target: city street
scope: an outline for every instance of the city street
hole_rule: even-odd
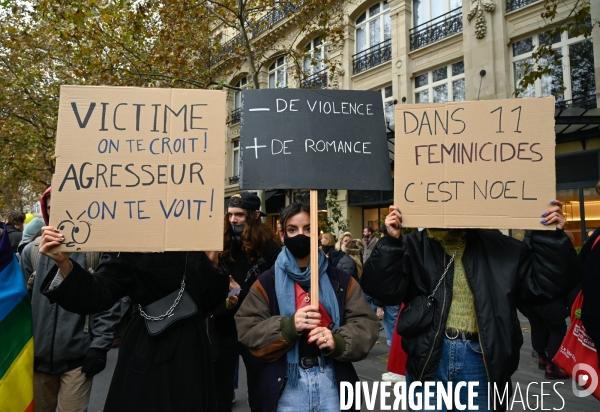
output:
[[[524,344],[521,350],[521,357],[519,369],[513,376],[513,388],[515,388],[516,396],[512,411],[537,410],[561,410],[567,412],[597,412],[600,408],[600,402],[592,397],[579,398],[574,395],[571,389],[571,381],[551,381],[553,384],[544,384],[543,406],[540,402],[540,384],[530,384],[534,382],[550,382],[544,379],[544,371],[538,370],[537,365],[537,360],[531,356],[532,349],[528,321],[519,313],[524,337]],[[367,382],[380,381],[382,374],[386,372],[389,349],[385,343],[385,336],[383,330],[380,330],[380,337],[367,358],[354,364],[360,379]],[[95,378],[88,412],[101,412],[117,357],[118,349],[114,349],[109,352],[107,368]],[[246,392],[244,388],[246,383],[243,361],[240,365],[239,387],[236,391],[236,401],[232,408],[233,412],[245,412],[250,411],[246,401]],[[378,397],[377,402],[373,411],[381,411]],[[523,403],[519,402],[522,399],[518,397],[517,384],[522,394]],[[556,382],[565,382],[555,386],[560,396],[554,391],[553,387]],[[361,411],[368,411],[364,404]],[[531,386],[527,397],[527,385]]]

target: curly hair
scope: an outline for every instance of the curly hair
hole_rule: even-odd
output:
[[[244,209],[245,219],[245,225],[244,230],[241,235],[242,243],[242,248],[250,262],[254,262],[260,258],[265,251],[270,240],[276,241],[275,233],[269,227],[262,223],[261,218],[251,211]],[[233,262],[232,251],[232,240],[233,234],[229,220],[228,212],[224,215],[224,246],[223,250],[220,254],[225,261]]]

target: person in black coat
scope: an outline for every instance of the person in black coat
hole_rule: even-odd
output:
[[[12,249],[13,253],[17,253],[19,244],[22,238],[24,226],[24,222],[26,217],[24,213],[20,211],[13,210],[7,213],[6,220],[6,226],[7,232]]]
[[[259,384],[263,366],[263,362],[251,354],[246,347],[239,343],[234,316],[259,275],[273,266],[281,250],[280,246],[274,241],[274,232],[261,221],[260,200],[254,193],[242,192],[232,196],[228,202],[228,207],[224,217],[224,249],[221,256],[228,269],[232,279],[232,285],[239,287],[238,298],[230,297],[215,313],[213,317],[218,347],[218,356],[215,362],[215,375],[217,382],[218,412],[229,412],[232,408],[232,396],[234,389],[234,375],[240,354],[246,369],[248,396],[248,401],[251,411],[262,411],[261,397],[259,391]]]
[[[96,270],[93,275],[70,259],[67,253],[53,254],[48,251],[65,239],[55,228],[48,226],[44,227],[39,251],[57,263],[43,278],[42,291],[52,302],[56,302],[65,309],[80,314],[96,313],[107,309],[124,296],[129,296],[133,302],[144,307],[180,289],[185,273],[185,291],[198,307],[196,313],[189,317],[177,320],[156,336],[150,335],[144,320],[139,312],[135,312],[123,338],[119,355],[105,405],[105,411],[155,411],[168,412],[191,411],[212,412],[216,410],[215,382],[211,355],[206,328],[206,317],[227,297],[229,282],[227,271],[218,258],[218,252],[112,253],[104,253]]]
[[[538,362],[538,368],[545,371],[545,379],[566,379],[571,376],[552,362],[552,361],[559,349],[567,331],[566,318],[570,315],[564,298],[546,305],[530,307],[518,307],[519,311],[527,318],[530,323],[531,329],[531,341],[533,349],[537,352]],[[528,230],[523,240],[528,246],[530,244],[532,232]]]
[[[434,294],[433,318],[423,329],[403,330],[402,347],[408,355],[407,368],[407,381],[453,383],[477,381],[478,396],[473,400],[480,410],[488,410],[487,383],[494,384],[501,394],[505,389],[512,395],[511,375],[517,370],[523,338],[515,306],[536,306],[546,304],[565,296],[581,278],[582,271],[570,238],[562,231],[567,219],[562,212],[562,203],[555,200],[542,215],[542,225],[556,224],[556,230],[533,231],[529,246],[496,230],[429,230],[401,236],[402,216],[397,207],[392,206],[385,222],[389,235],[379,241],[365,266],[361,282],[365,292],[389,305],[402,303],[406,305],[399,322],[412,318],[408,315],[414,298]],[[490,404],[505,409],[507,401],[506,396],[503,402],[496,398]],[[461,391],[461,402],[466,396],[466,389]],[[447,267],[446,275],[442,280],[442,275]]]

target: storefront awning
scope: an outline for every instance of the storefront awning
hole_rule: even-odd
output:
[[[584,141],[591,138],[600,137],[600,108],[597,107],[596,97],[593,96],[587,99],[571,101],[562,101],[556,102],[555,120],[556,143],[562,143],[577,141]]]

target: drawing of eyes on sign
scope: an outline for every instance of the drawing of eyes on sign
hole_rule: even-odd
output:
[[[434,228],[482,228],[555,230],[554,226],[540,225],[541,212],[548,209],[550,201],[556,198],[555,157],[554,99],[550,98],[495,100],[430,104],[400,105],[395,108],[396,136],[394,203],[402,210],[404,226]]]
[[[53,178],[51,224],[65,236],[65,241],[56,251],[157,251],[222,250],[222,212],[224,208],[224,174],[225,156],[222,145],[226,135],[226,93],[221,91],[120,87],[63,86],[61,90],[56,147],[56,166]]]

